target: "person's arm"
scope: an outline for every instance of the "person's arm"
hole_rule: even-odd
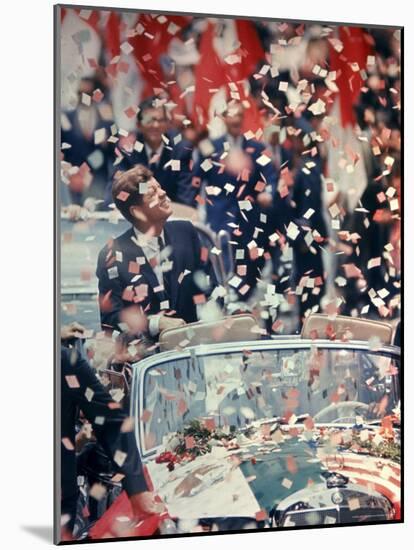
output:
[[[98,279],[99,301],[101,323],[103,327],[111,327],[118,330],[121,320],[120,315],[125,306],[122,296],[125,290],[120,278],[119,273],[121,267],[118,262],[111,263],[108,259],[109,248],[106,245],[101,251],[98,257],[96,275]],[[118,270],[118,276],[110,278],[110,274],[115,276],[114,269]],[[109,258],[113,258],[113,250],[112,254]]]
[[[95,373],[88,363],[72,350],[62,348],[62,380],[64,387],[64,396],[72,400],[82,411],[91,424],[97,439],[113,463],[115,468],[124,475],[123,486],[129,496],[148,491],[133,429],[121,409],[119,404],[114,401],[98,379]]]

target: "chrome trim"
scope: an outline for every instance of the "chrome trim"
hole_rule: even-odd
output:
[[[61,296],[74,295],[88,296],[89,294],[91,297],[95,297],[98,295],[98,291],[97,287],[78,286],[69,286],[67,287],[62,287],[61,290]]]
[[[143,369],[154,364],[162,364],[173,358],[181,359],[192,356],[195,354],[205,356],[215,355],[219,353],[242,351],[247,348],[250,351],[257,351],[275,348],[278,349],[291,349],[289,348],[305,349],[311,347],[321,347],[329,349],[349,349],[359,351],[367,351],[371,353],[384,353],[400,357],[400,348],[392,345],[385,345],[374,350],[370,349],[368,342],[354,340],[347,342],[324,340],[316,340],[286,337],[282,336],[277,340],[271,339],[250,341],[204,344],[188,347],[183,351],[172,350],[160,353],[147,358],[133,364],[133,367],[138,366]]]

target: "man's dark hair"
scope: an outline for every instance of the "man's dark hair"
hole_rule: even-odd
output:
[[[135,165],[134,167],[124,172],[119,171],[115,174],[112,189],[112,194],[115,205],[126,219],[132,223],[134,221],[130,213],[130,206],[138,206],[142,203],[143,193],[140,193],[140,184],[148,181],[153,177],[153,173],[146,167],[142,165]]]
[[[167,119],[167,114],[165,106],[165,99],[163,102],[161,98],[156,96],[152,96],[144,100],[140,103],[138,112],[137,113],[137,121],[141,124],[143,119],[143,115],[146,110],[159,108],[163,109],[164,115]]]

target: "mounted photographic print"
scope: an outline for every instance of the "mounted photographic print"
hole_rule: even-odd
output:
[[[298,529],[402,522],[401,298],[402,27],[163,12],[61,5],[55,7],[55,215],[56,227],[55,502],[55,543],[64,543],[271,530]]]

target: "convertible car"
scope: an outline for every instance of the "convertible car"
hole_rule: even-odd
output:
[[[60,267],[61,273],[60,282],[61,324],[66,325],[75,320],[92,330],[97,331],[101,330],[97,295],[98,291],[98,282],[95,275],[97,258],[104,245],[128,229],[130,225],[117,211],[85,213],[84,218],[71,219],[66,211],[62,213],[60,222],[61,236]],[[224,231],[215,234],[204,224],[197,220],[197,211],[184,205],[172,203],[173,209],[172,219],[184,219],[192,221],[198,233],[201,243],[208,251],[217,279],[220,284],[226,285],[233,272],[233,263],[228,234]],[[211,253],[215,249],[220,249],[220,254]]]
[[[134,418],[137,442],[151,482],[168,511],[168,518],[153,528],[160,534],[242,530],[387,522],[400,519],[400,349],[392,344],[392,327],[384,323],[341,317],[331,320],[323,315],[311,315],[305,324],[301,335],[264,340],[258,339],[254,318],[243,315],[209,326],[199,324],[183,327],[161,337],[161,345],[166,350],[134,364],[130,394],[131,414]],[[119,515],[112,513],[111,526],[93,531],[100,537],[121,535],[113,526]],[[140,536],[144,533],[139,525],[126,534]]]
[[[197,323],[162,333],[159,342],[161,351],[132,365],[132,380],[126,380],[119,372],[102,373],[113,390],[127,396],[134,421],[137,442],[150,483],[168,511],[154,522],[135,523],[129,520],[129,503],[119,483],[93,469],[92,475],[109,488],[107,501],[99,501],[96,512],[97,521],[80,528],[79,537],[102,538],[259,529],[397,521],[401,519],[400,465],[400,349],[395,343],[393,327],[385,323],[352,318],[311,315],[305,323],[301,334],[262,339],[262,331],[253,316],[243,314],[208,323]],[[90,214],[85,222],[62,219],[61,291],[62,325],[76,320],[93,330],[100,331],[95,272],[96,254],[110,237],[123,231],[125,222],[113,213]],[[227,237],[212,235],[205,226],[195,221],[203,245],[211,252],[215,246],[224,252],[220,255],[210,254],[219,283],[226,285],[233,270]]]

